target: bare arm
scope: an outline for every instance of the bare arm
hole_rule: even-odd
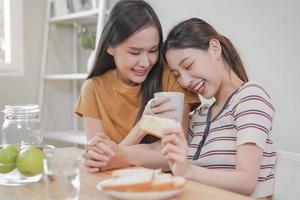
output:
[[[170,169],[167,162],[164,158],[163,154],[160,151],[161,146],[160,141],[150,144],[139,144],[126,147],[124,151],[126,156],[126,160],[125,162],[134,164],[134,165],[138,166],[142,166],[150,168],[162,168],[163,170],[167,170],[169,171]]]
[[[84,164],[90,172],[98,172],[99,168],[103,170],[115,168],[127,167],[129,166],[136,165],[148,167],[170,169],[162,154],[160,151],[160,142],[155,143],[151,144],[139,144],[130,146],[126,146],[125,140],[118,145],[107,137],[105,135],[103,132],[103,128],[101,120],[94,118],[84,117],[84,121],[85,131],[88,141],[87,149],[89,150],[84,155],[86,160]],[[138,131],[137,126],[135,126],[132,130],[130,135],[132,136],[136,133],[133,131]],[[106,143],[101,139],[98,140],[97,138],[106,138]]]
[[[186,141],[183,140],[182,136],[178,137],[180,130],[173,130],[171,133],[162,139],[162,152],[165,156],[169,163],[174,174],[181,175],[188,179],[200,182],[225,189],[240,193],[242,194],[249,195],[253,193],[256,187],[258,174],[259,174],[260,165],[262,158],[262,150],[254,144],[250,143],[239,146],[237,149],[236,170],[223,170],[207,169],[193,164],[188,162],[187,157],[187,151],[188,147]],[[182,135],[182,132],[179,134]]]
[[[139,144],[142,139],[147,133],[139,128],[139,121],[133,128],[123,141],[117,146],[113,141],[108,141],[106,144],[107,148],[110,148],[116,154],[110,159],[110,155],[107,151],[107,161],[99,161],[103,155],[100,156],[101,152],[103,148],[102,140],[98,141],[99,145],[95,142],[92,142],[90,146],[90,153],[86,156],[87,160],[91,160],[91,162],[86,162],[86,167],[91,168],[101,168],[102,170],[106,169],[126,167],[133,165],[138,165],[153,168],[163,168],[165,171],[170,169],[160,150],[161,148],[160,141],[156,142],[152,144]],[[103,132],[102,124],[100,120],[91,118],[85,118],[85,127],[88,140],[90,140],[96,136],[98,132]],[[150,112],[160,115],[163,115],[163,112],[174,109],[174,107],[166,106],[159,106],[170,99],[167,98],[162,98],[156,101],[156,105],[152,107],[153,111]],[[185,105],[183,121],[182,123],[185,128],[186,133],[189,122],[189,106]],[[94,147],[98,146],[101,151],[99,151]],[[96,169],[92,171],[96,172]]]
[[[140,120],[132,129],[126,137],[119,145],[124,146],[128,146],[133,145],[141,143],[140,142],[147,133],[139,128],[139,126]],[[187,136],[189,124],[189,114],[190,106],[187,104],[185,104],[184,107],[183,117],[182,124],[185,135]],[[151,113],[163,113],[163,112],[168,110],[169,108],[170,110],[174,107],[165,107],[162,109],[166,109],[164,111],[156,109],[157,110],[152,109],[155,111],[151,111]],[[157,101],[158,104],[158,106],[161,102]],[[163,104],[165,102],[163,101],[162,101]],[[150,109],[152,108],[147,108]],[[164,100],[163,98],[162,100]]]
[[[86,136],[88,141],[95,137],[97,134],[102,133],[104,134],[104,130],[103,128],[102,121],[100,119],[89,117],[83,116],[84,127]]]
[[[165,170],[169,170],[169,167],[160,150],[160,141],[150,144],[140,144],[128,146],[121,146],[110,140],[109,138],[102,135],[99,135],[90,140],[87,147],[88,151],[85,156],[88,156],[89,160],[86,160],[85,165],[89,168],[96,169],[98,170],[88,170],[91,172],[95,172],[113,169],[118,168],[122,168],[132,166],[141,166],[153,168],[162,168]]]
[[[141,122],[137,122],[135,125],[128,134],[119,144],[121,146],[128,146],[136,144],[139,144],[143,138],[146,134],[143,130],[140,129],[139,124]]]
[[[208,169],[194,165],[189,165],[188,169],[186,172],[185,177],[191,180],[197,181],[218,187],[226,189],[232,191],[247,195],[251,195],[254,191],[256,187],[257,182],[257,178],[259,174],[259,170],[262,157],[262,150],[254,144],[246,144],[238,147],[237,152],[237,158],[236,169],[231,171],[219,170]]]

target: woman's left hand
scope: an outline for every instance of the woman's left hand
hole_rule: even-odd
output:
[[[101,152],[102,154],[106,156],[106,159],[102,161],[102,166],[98,168],[100,171],[104,171],[117,168],[121,168],[122,166],[122,159],[124,159],[122,147],[121,147],[116,143],[109,138],[107,137],[95,137],[89,144],[87,147],[88,150]]]
[[[162,148],[161,151],[168,162],[171,169],[174,175],[186,176],[185,175],[186,171],[189,166],[189,164],[187,160],[187,154],[188,146],[182,128],[173,128],[175,129],[170,129],[166,131],[165,130],[164,136],[161,141]]]

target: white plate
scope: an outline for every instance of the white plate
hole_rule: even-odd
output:
[[[110,181],[108,180],[110,179],[99,182],[96,186],[96,188],[108,195],[114,198],[126,200],[150,200],[167,199],[175,196],[181,193],[184,189],[184,188],[177,189],[165,191],[151,192],[127,192],[109,191],[103,191],[101,185],[107,181]]]

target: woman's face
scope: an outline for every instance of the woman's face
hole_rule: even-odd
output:
[[[159,32],[155,26],[149,26],[135,33],[130,37],[119,45],[115,47],[109,47],[107,50],[108,53],[113,56],[116,65],[118,77],[122,80],[125,84],[134,86],[142,83],[146,78],[153,66],[157,62],[159,55]]]
[[[220,60],[220,55],[213,50],[209,49],[206,51],[194,48],[178,49],[169,49],[166,54],[166,58],[171,70],[174,74],[181,85],[186,88],[194,92],[199,94],[205,98],[209,99],[215,96],[221,85],[222,79],[222,70],[219,64]]]

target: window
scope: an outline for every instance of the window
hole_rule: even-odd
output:
[[[23,0],[0,0],[0,75],[23,75],[23,16]]]

